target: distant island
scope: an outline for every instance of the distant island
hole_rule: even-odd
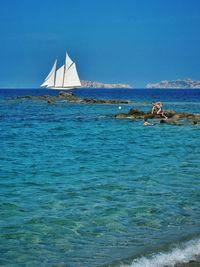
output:
[[[104,83],[95,81],[93,82],[91,81],[81,80],[82,87],[91,88],[132,88],[129,84],[117,83],[116,84],[110,83]]]
[[[148,84],[147,83],[146,88],[200,88],[200,80],[193,80],[189,78],[188,79],[184,79],[170,80],[172,81],[165,80],[158,83],[152,84]]]

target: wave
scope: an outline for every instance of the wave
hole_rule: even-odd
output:
[[[161,252],[157,254],[151,254],[150,256],[146,257],[141,257],[134,260],[133,261],[131,265],[120,265],[120,267],[171,267],[175,266],[178,264],[184,264],[197,260],[197,256],[198,258],[200,254],[200,239],[196,239],[184,243],[178,246],[177,246],[170,251],[166,252]]]

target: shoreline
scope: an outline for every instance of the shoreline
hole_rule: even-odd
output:
[[[142,255],[138,258],[133,259],[133,261],[129,263],[125,263],[120,265],[114,265],[112,266],[129,267],[141,267],[146,266],[151,267],[158,266],[162,267],[166,266],[167,267],[171,266],[176,267],[199,267],[200,265],[200,240],[199,238],[195,238],[178,244],[170,249],[166,251],[161,249],[161,250],[154,248],[155,253],[152,251],[149,255],[143,256]]]

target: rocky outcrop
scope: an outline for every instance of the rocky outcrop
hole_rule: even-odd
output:
[[[15,99],[28,100],[43,100],[48,102],[46,103],[52,104],[56,103],[56,101],[64,100],[73,103],[94,104],[129,104],[132,102],[128,100],[118,100],[102,99],[86,98],[82,98],[73,94],[74,93],[69,93],[61,91],[58,96],[51,96],[47,95],[41,96],[19,96],[15,97]]]
[[[200,123],[200,114],[196,114],[187,112],[177,112],[173,110],[165,110],[164,115],[168,118],[166,119],[161,115],[155,114],[157,113],[152,114],[151,111],[147,112],[142,111],[138,109],[132,109],[134,108],[130,109],[128,113],[120,113],[116,114],[113,116],[105,116],[108,117],[113,117],[117,119],[133,119],[131,120],[138,119],[158,119],[162,123],[174,124],[178,124],[181,122],[186,121],[193,122],[195,126],[196,124]],[[73,103],[94,104],[131,104],[131,101],[127,100],[113,100],[86,98],[82,98],[71,93],[63,92],[64,91],[60,92],[58,96],[51,96],[47,95],[41,96],[20,96],[14,97],[14,99],[27,100],[41,100],[45,101],[49,104],[54,104],[58,101],[63,100]]]
[[[115,118],[120,119],[158,119],[162,121],[160,122],[172,124],[176,124],[182,120],[186,120],[196,122],[200,122],[200,114],[196,114],[185,112],[177,112],[173,110],[169,110],[164,113],[167,118],[168,119],[165,119],[161,116],[163,115],[152,114],[151,111],[147,112],[140,111],[139,109],[129,109],[131,110],[127,113],[119,113],[114,116]]]
[[[109,83],[105,83],[94,81],[95,82],[82,80],[81,83],[82,87],[91,88],[133,88],[128,84],[123,84],[121,83],[117,84]]]

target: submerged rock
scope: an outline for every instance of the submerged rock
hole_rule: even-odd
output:
[[[71,93],[61,91],[58,96],[51,96],[47,95],[41,96],[19,96],[15,97],[15,99],[30,100],[44,100],[51,104],[54,103],[56,102],[54,101],[64,100],[73,103],[95,104],[128,104],[132,103],[131,101],[127,100],[118,100],[102,99],[86,98],[82,98]]]
[[[82,98],[71,93],[64,92],[60,92],[59,94],[59,98],[61,98],[70,102],[78,103],[101,104],[130,104],[131,102],[132,101],[126,100],[116,100],[102,99],[86,98]]]
[[[61,91],[60,93],[59,91],[59,94],[57,98],[60,99],[62,99],[70,102],[81,103],[83,99],[81,97],[77,96],[72,93],[69,93]]]
[[[161,115],[156,113],[152,114],[151,111],[147,112],[142,111],[138,109],[132,109],[134,108],[130,109],[128,113],[119,113],[115,115],[114,114],[114,118],[121,119],[159,119],[161,123],[175,124],[179,124],[180,121],[183,120],[182,121],[186,120],[191,122],[195,125],[197,125],[200,121],[200,114],[196,114],[187,112],[177,112],[173,110],[167,110],[163,113],[167,118],[168,119],[165,118]],[[56,101],[64,100],[68,102],[74,103],[93,104],[131,104],[132,102],[128,100],[116,100],[102,99],[86,98],[82,98],[73,94],[73,93],[69,92],[65,92],[61,91],[57,96],[43,95],[45,96],[20,96],[14,97],[14,99],[31,100],[45,100],[48,104],[52,104],[56,103]]]

